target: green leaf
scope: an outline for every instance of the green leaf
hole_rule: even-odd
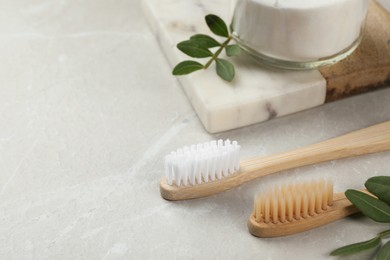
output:
[[[237,56],[241,54],[241,48],[236,44],[232,45],[230,45],[226,46],[226,52],[227,56],[231,57],[232,56]]]
[[[235,74],[235,70],[233,64],[226,60],[222,59],[216,59],[216,69],[218,76],[219,76],[223,79],[230,82],[234,79]]]
[[[229,37],[229,34],[228,29],[224,21],[219,17],[215,15],[211,14],[210,14],[205,17],[205,19],[207,24],[211,31],[215,34],[219,36],[225,37]]]
[[[197,35],[193,35],[190,39],[192,41],[194,41],[203,46],[207,48],[217,47],[221,45],[220,43],[211,37],[207,35],[201,34],[195,34]]]
[[[204,67],[203,65],[195,61],[183,61],[176,65],[172,73],[174,75],[186,75],[198,70],[203,69]]]
[[[386,260],[390,259],[390,241],[386,243],[379,251],[376,256],[376,260]]]
[[[345,193],[346,197],[365,215],[378,222],[390,223],[390,206],[386,204],[386,203],[375,198],[362,192],[354,190],[347,190]]]
[[[376,237],[374,238],[366,241],[353,244],[342,247],[335,250],[330,253],[331,256],[345,256],[362,252],[373,248],[377,246],[381,241],[380,237]]]
[[[210,57],[213,55],[212,52],[205,47],[196,42],[191,40],[186,40],[188,41],[179,42],[181,43],[177,44],[177,48],[184,53],[191,57],[198,58],[203,58]]]
[[[390,177],[388,176],[377,176],[368,179],[365,184],[366,188],[373,194],[375,195],[381,200],[387,203],[388,204],[390,204]]]

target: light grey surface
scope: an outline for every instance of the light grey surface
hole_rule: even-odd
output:
[[[260,239],[250,236],[246,229],[246,222],[251,210],[253,193],[280,180],[319,176],[331,176],[336,184],[335,190],[341,191],[348,187],[360,188],[367,177],[378,175],[390,175],[390,152],[306,167],[277,174],[210,198],[184,202],[167,202],[160,198],[158,184],[162,171],[162,156],[177,147],[218,138],[229,138],[238,140],[242,146],[242,158],[276,153],[322,140],[376,123],[390,119],[390,89],[359,96],[268,122],[216,135],[209,135],[201,125],[176,79],[170,75],[170,69],[143,17],[140,2],[131,0],[122,1],[86,0],[81,2],[16,0],[0,2],[0,201],[0,259],[278,259],[326,259],[329,251],[344,244],[369,238],[386,227],[363,218],[346,219],[318,229],[290,237],[270,239]]]

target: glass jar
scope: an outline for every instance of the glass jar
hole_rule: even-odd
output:
[[[335,63],[346,57],[354,51],[360,43],[368,9],[369,0],[239,0],[235,7],[232,25],[233,37],[244,50],[264,64],[274,67],[286,69],[311,69]]]

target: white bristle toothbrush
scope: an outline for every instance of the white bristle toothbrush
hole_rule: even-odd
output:
[[[272,189],[255,197],[254,202],[254,209],[248,221],[248,229],[251,234],[258,237],[276,237],[289,235],[305,231],[327,224],[358,212],[360,211],[345,197],[344,193],[337,193],[333,194],[333,186],[332,182],[323,180],[311,181],[293,184],[286,184]]]
[[[183,148],[171,153],[165,157],[165,169],[166,177],[161,178],[160,187],[161,196],[168,200],[183,200],[204,197],[219,193],[266,175],[298,167],[317,163],[360,155],[390,150],[390,121],[387,121],[325,141],[287,152],[275,155],[239,161],[239,155],[240,147],[237,142],[219,140]]]

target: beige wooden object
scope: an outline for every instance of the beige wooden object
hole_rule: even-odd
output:
[[[369,12],[361,43],[357,49],[349,56],[345,59],[331,66],[325,67],[318,69],[327,82],[326,102],[332,101],[347,97],[356,94],[362,93],[390,85],[390,13],[376,1],[371,1]]]
[[[259,157],[241,161],[240,166],[240,171],[236,174],[231,175],[215,181],[199,184],[192,186],[183,186],[177,187],[175,184],[171,186],[167,184],[165,177],[160,181],[160,188],[161,196],[168,200],[184,200],[205,197],[225,191],[257,178],[270,174],[298,167],[327,161],[383,151],[390,150],[390,121],[382,123],[359,130],[325,141],[287,152],[266,157]]]
[[[256,222],[253,214],[252,213],[248,221],[248,229],[251,234],[258,237],[274,237],[285,236],[305,231],[330,223],[348,216],[360,211],[345,197],[344,193],[338,193],[334,195],[333,205],[327,209],[327,210],[309,217],[298,220],[293,220],[292,222],[276,223],[277,224],[272,223]]]

